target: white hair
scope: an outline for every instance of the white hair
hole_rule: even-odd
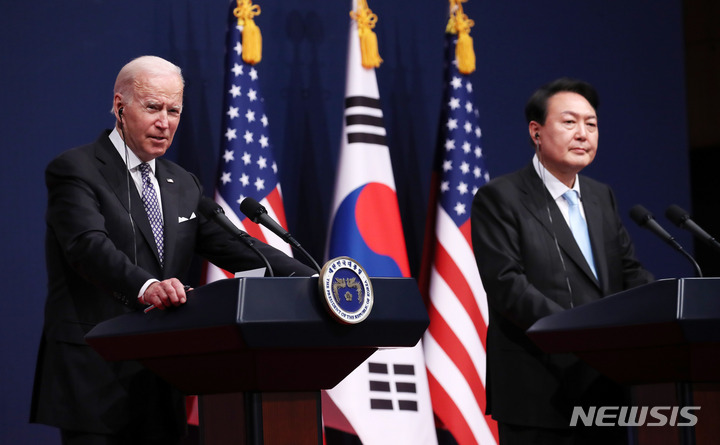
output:
[[[137,82],[137,78],[141,75],[155,75],[176,74],[180,79],[184,88],[184,80],[182,74],[181,68],[160,57],[155,56],[146,55],[134,59],[126,64],[119,72],[114,85],[114,94],[121,94],[125,104],[131,103],[134,97],[134,92]]]

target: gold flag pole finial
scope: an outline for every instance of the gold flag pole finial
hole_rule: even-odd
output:
[[[474,21],[468,18],[463,10],[462,3],[469,1],[467,0],[450,0],[450,18],[445,32],[457,34],[458,38],[456,46],[456,58],[459,72],[463,74],[469,74],[475,71],[476,63],[472,37],[470,35],[470,30],[474,25]]]
[[[358,33],[360,38],[361,50],[361,63],[364,68],[378,68],[383,61],[379,55],[377,37],[373,29],[378,21],[378,16],[372,12],[368,6],[367,0],[358,0],[358,11],[350,11],[350,17],[358,23]]]
[[[237,8],[233,9],[233,13],[238,20],[238,25],[242,30],[242,57],[245,62],[253,65],[261,61],[262,55],[262,38],[260,30],[254,21],[254,17],[260,14],[260,9],[259,5],[253,5],[251,0],[237,0]]]

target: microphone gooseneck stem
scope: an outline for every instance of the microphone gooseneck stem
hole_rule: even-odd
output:
[[[240,204],[240,209],[243,214],[256,224],[261,224],[279,237],[302,254],[312,264],[319,274],[321,274],[321,268],[311,255],[306,251],[294,237],[271,217],[268,214],[266,208],[251,197],[246,197]]]
[[[691,262],[695,270],[696,277],[703,277],[703,274],[699,265],[693,257],[672,237],[670,237],[665,241],[686,258]]]
[[[314,259],[296,240],[295,243],[291,243],[305,258],[309,260],[320,275],[322,274],[322,272],[321,268],[317,262]]]
[[[256,255],[262,259],[267,269],[269,277],[274,277],[274,272],[266,256],[260,252],[249,237],[241,233],[236,233],[235,237],[245,243]]]
[[[672,236],[664,240],[672,247],[679,252],[686,258],[691,262],[695,270],[696,277],[703,277],[703,274],[699,265],[696,261]]]
[[[695,270],[696,277],[700,278],[704,276],[698,264],[695,259],[678,244],[676,248],[678,251],[692,263]]]
[[[210,220],[212,220],[235,238],[239,240],[249,247],[264,263],[266,267],[269,276],[274,278],[274,272],[266,256],[255,246],[252,237],[238,228],[229,220],[220,206],[212,200],[204,197],[199,204],[199,209],[200,213]]]

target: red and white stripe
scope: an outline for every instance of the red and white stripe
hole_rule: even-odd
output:
[[[434,412],[453,435],[459,445],[483,444],[497,444],[497,427],[494,421],[485,415],[485,384],[486,340],[488,314],[486,298],[473,253],[469,219],[459,228],[438,203],[435,231],[434,254],[430,271],[428,312],[430,317],[430,325],[423,339],[426,366]]]

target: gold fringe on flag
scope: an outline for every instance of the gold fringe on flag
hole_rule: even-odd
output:
[[[358,0],[358,10],[350,12],[350,17],[358,22],[358,33],[360,38],[361,52],[361,63],[364,68],[378,68],[383,61],[379,55],[377,37],[373,30],[379,17],[371,11],[366,0]]]
[[[254,23],[254,17],[260,14],[260,9],[259,5],[253,5],[251,0],[237,0],[237,7],[232,11],[238,20],[238,26],[242,28],[242,57],[245,62],[253,65],[261,61],[262,55],[262,38],[259,27]]]
[[[468,0],[450,0],[450,18],[445,32],[459,35],[456,46],[456,58],[459,72],[463,74],[469,74],[475,71],[476,67],[476,63],[472,37],[470,35],[470,28],[474,26],[474,22],[463,12],[462,3]]]

